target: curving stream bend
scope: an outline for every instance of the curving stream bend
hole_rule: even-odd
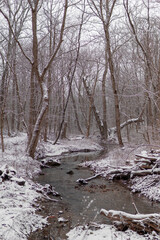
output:
[[[88,178],[94,174],[88,169],[79,168],[78,165],[84,161],[98,159],[104,153],[98,152],[90,153],[79,153],[61,157],[61,165],[57,167],[44,169],[44,175],[39,176],[34,180],[43,185],[50,184],[55,187],[55,190],[60,193],[61,199],[57,197],[58,202],[47,201],[43,203],[44,207],[44,215],[49,216],[50,225],[42,231],[38,231],[30,236],[29,240],[54,239],[58,240],[67,239],[65,234],[72,228],[78,225],[84,225],[90,222],[103,223],[111,224],[104,216],[99,214],[101,208],[125,211],[131,213],[135,213],[135,209],[132,202],[134,201],[140,213],[147,213],[160,212],[160,204],[151,202],[144,197],[140,197],[136,194],[131,196],[130,191],[124,186],[117,182],[107,181],[103,178],[92,179],[89,184],[81,186],[75,182],[80,178]],[[67,220],[67,222],[60,222],[61,218]]]

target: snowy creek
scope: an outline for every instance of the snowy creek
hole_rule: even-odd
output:
[[[29,240],[40,240],[45,239],[58,240],[67,239],[65,235],[71,228],[80,225],[86,225],[91,222],[95,222],[99,224],[105,223],[110,224],[110,223],[104,216],[99,214],[101,208],[108,210],[120,210],[135,214],[135,209],[133,205],[133,200],[140,213],[149,213],[160,212],[160,205],[150,201],[144,197],[139,197],[138,194],[131,194],[127,187],[116,181],[109,181],[100,177],[92,180],[86,185],[79,185],[76,181],[80,178],[87,178],[95,174],[87,168],[82,168],[77,165],[85,161],[96,160],[103,156],[103,152],[91,152],[89,153],[76,153],[64,156],[61,156],[61,165],[56,167],[48,168],[43,170],[44,175],[37,176],[35,181],[43,185],[48,184],[52,185],[60,195],[60,197],[56,197],[57,202],[47,201],[42,202],[43,210],[39,213],[49,217],[50,225],[43,229],[31,234]]]

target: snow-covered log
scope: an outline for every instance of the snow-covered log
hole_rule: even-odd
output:
[[[147,163],[147,162],[141,162],[139,161],[139,164],[138,165],[140,169],[144,170],[144,169],[152,169],[154,167],[150,163]],[[138,162],[137,163],[138,163]]]
[[[151,214],[130,214],[122,211],[118,211],[110,210],[108,211],[104,209],[101,209],[100,213],[104,215],[112,221],[114,222],[115,221],[121,222],[124,226],[127,226],[133,230],[139,232],[147,232],[151,233],[153,231],[157,231],[155,232],[160,233],[160,214],[155,213]]]
[[[84,179],[81,178],[76,181],[77,182],[84,185],[85,184],[89,183],[87,182],[98,177],[104,174],[105,174],[106,178],[114,180],[118,180],[120,179],[127,180],[133,178],[137,176],[143,176],[155,174],[160,174],[160,167],[151,166],[150,168],[146,166],[141,164],[142,165],[137,165],[133,167],[126,167],[116,168],[112,169],[112,168],[108,166],[108,170],[105,171],[100,173],[96,174],[95,175],[88,178]]]
[[[160,168],[155,168],[153,169],[142,170],[132,171],[131,174],[131,178],[135,177],[136,176],[143,176],[155,174],[160,174]]]
[[[142,158],[147,159],[154,162],[157,160],[157,157],[153,156],[146,155],[148,156],[144,155],[137,154],[135,155],[139,160],[139,158],[144,159]]]
[[[109,170],[107,173],[107,177],[113,179],[123,179],[127,180],[127,179],[136,177],[137,176],[143,176],[155,174],[160,174],[160,168],[149,169],[139,170],[133,170],[131,167],[129,170],[129,168],[126,170],[117,169],[113,170]]]
[[[115,168],[108,166],[108,170],[105,173],[106,177],[110,179],[128,179],[133,178],[137,176],[143,176],[156,174],[160,174],[160,157],[155,156],[151,154],[136,154],[136,159],[134,160],[136,164],[136,165],[128,167]]]
[[[135,159],[134,162],[137,163],[142,163],[151,164],[151,161],[148,159],[141,158],[143,159]]]
[[[150,173],[150,171],[147,172],[147,174],[153,173],[153,169],[158,168],[160,167],[160,161],[159,157],[154,155],[155,154],[144,154],[146,155],[142,154],[143,155],[139,154],[134,155],[136,156],[136,159],[134,160],[137,165],[138,165],[140,170],[143,169],[152,169]],[[157,173],[159,172],[154,172]]]
[[[84,185],[89,183],[87,182],[98,177],[101,176],[102,173],[98,173],[100,174],[97,174],[88,178],[84,179],[78,179],[76,182],[81,184]]]

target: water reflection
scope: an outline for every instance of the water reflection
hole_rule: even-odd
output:
[[[95,221],[99,223],[110,223],[104,216],[99,214],[101,208],[108,210],[112,209],[125,211],[131,213],[135,213],[135,209],[133,205],[133,200],[136,205],[140,213],[147,213],[160,212],[160,206],[157,202],[153,204],[145,198],[142,197],[140,198],[136,195],[131,196],[131,192],[117,182],[107,181],[104,179],[100,178],[92,180],[87,185],[81,186],[76,183],[76,180],[80,178],[87,178],[94,174],[88,169],[77,168],[78,164],[84,161],[97,159],[102,154],[100,153],[93,154],[89,153],[82,154],[75,154],[71,156],[67,156],[61,159],[61,166],[44,170],[45,175],[40,176],[36,179],[39,183],[44,184],[48,183],[55,187],[55,190],[61,194],[62,200],[58,203],[51,203],[53,202],[46,203],[45,207],[47,206],[46,214],[49,215],[62,216],[69,219],[69,224],[64,228],[62,232],[64,238],[64,232],[69,230],[70,227],[73,227],[79,224],[82,225],[89,223],[91,221]],[[55,231],[54,222],[53,226],[49,231],[53,233]],[[70,171],[74,174],[66,174]]]

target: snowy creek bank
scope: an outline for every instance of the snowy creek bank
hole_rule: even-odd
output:
[[[149,239],[158,240],[156,235],[145,237],[141,237],[132,231],[120,232],[115,229],[105,217],[99,214],[101,208],[108,210],[112,209],[135,213],[130,192],[122,185],[115,181],[106,181],[105,178],[97,178],[90,181],[85,185],[79,185],[76,180],[82,178],[86,179],[104,170],[107,165],[123,166],[126,165],[126,158],[124,154],[126,150],[120,150],[113,146],[109,147],[109,152],[105,155],[101,152],[102,148],[97,142],[92,139],[86,139],[80,136],[61,141],[54,145],[50,142],[45,143],[41,141],[38,149],[37,156],[47,159],[59,160],[54,163],[54,167],[47,168],[40,170],[40,161],[34,160],[26,155],[27,137],[25,133],[21,133],[16,136],[4,138],[5,144],[5,152],[0,154],[0,212],[1,216],[0,221],[0,240],[28,240],[57,239],[82,240],[104,239],[108,240]],[[159,212],[159,204],[148,200],[142,197],[139,198],[137,194],[133,194],[133,198],[137,206],[140,213],[148,213]],[[156,178],[154,187],[149,175],[147,178],[142,180],[134,179],[135,192],[142,190],[141,185],[146,194],[146,179],[147,181],[152,199],[159,198],[158,189],[158,183]],[[91,170],[79,166],[83,164],[89,166]],[[50,196],[44,195],[45,191],[53,192]],[[49,201],[48,198],[52,196],[56,201]],[[132,162],[131,155],[127,158]],[[51,189],[49,185],[45,186],[46,183],[52,185]],[[35,182],[35,175],[37,178],[38,183]],[[53,161],[48,162],[53,166]],[[41,173],[45,173],[45,175],[38,175]],[[44,160],[43,165],[47,164]],[[60,196],[56,193],[59,192]]]
[[[26,143],[27,139],[26,134],[23,133],[13,137],[4,137],[5,145],[5,152],[0,154],[0,240],[27,240],[31,232],[39,228],[43,228],[47,224],[47,220],[40,215],[35,212],[41,207],[37,203],[38,200],[42,198],[42,194],[37,192],[37,188],[32,179],[34,175],[38,174],[40,170],[38,161],[34,161],[25,154]]]
[[[94,179],[86,184],[81,185],[77,181],[78,179],[83,178],[85,179],[93,176],[93,172],[87,168],[79,167],[79,165],[84,165],[82,163],[97,162],[105,156],[103,151],[87,152],[82,152],[63,155],[58,160],[59,166],[52,167],[43,169],[44,175],[36,176],[35,181],[42,185],[49,184],[55,187],[55,191],[59,193],[61,197],[57,197],[58,202],[47,201],[43,202],[44,209],[41,213],[45,216],[48,216],[49,226],[41,230],[37,231],[30,236],[29,240],[44,239],[44,237],[47,239],[68,239],[66,235],[71,229],[77,226],[89,226],[93,222],[100,226],[104,226],[101,224],[111,224],[110,221],[100,214],[100,210],[103,208],[107,210],[111,209],[125,211],[129,213],[135,214],[135,209],[133,205],[133,201],[135,203],[140,213],[147,214],[155,212],[160,212],[160,208],[159,204],[148,201],[145,197],[140,197],[136,194],[132,195],[128,189],[117,181],[110,181],[100,177]],[[49,162],[46,159],[43,163]]]

